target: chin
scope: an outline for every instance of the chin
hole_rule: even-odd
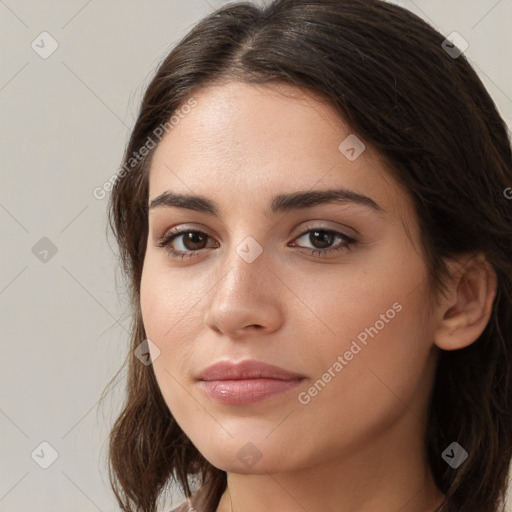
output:
[[[283,453],[266,443],[258,442],[253,443],[245,439],[241,442],[231,437],[229,442],[217,443],[213,446],[205,447],[196,445],[198,449],[207,460],[215,467],[224,471],[240,474],[248,474],[263,475],[269,473],[275,473],[287,471],[290,461]]]

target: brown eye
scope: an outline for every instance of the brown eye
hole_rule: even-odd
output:
[[[188,229],[188,230],[183,229],[169,233],[162,238],[156,245],[158,247],[165,248],[171,257],[176,257],[185,258],[193,256],[206,247],[207,242],[211,237],[207,234],[201,231]],[[172,246],[177,241],[178,248]]]
[[[307,242],[311,244],[312,248],[303,247],[303,250],[312,255],[317,255],[322,256],[331,253],[351,249],[352,245],[356,244],[357,240],[340,232],[332,230],[315,228],[316,229],[310,229],[301,234],[296,240],[300,240],[301,238],[305,238]],[[337,240],[342,241],[335,246],[331,246]],[[293,243],[294,246],[299,244]]]
[[[182,241],[183,246],[188,250],[193,251],[203,249],[208,237],[205,233],[194,231],[188,231],[176,236],[183,236]],[[173,240],[177,237],[175,236]]]

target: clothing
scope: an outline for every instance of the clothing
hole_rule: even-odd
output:
[[[172,510],[169,512],[189,512],[190,508],[188,503],[187,501],[183,503],[183,504]]]
[[[170,512],[206,512],[205,503],[205,488],[201,487],[191,498],[187,500],[176,508],[171,510]]]

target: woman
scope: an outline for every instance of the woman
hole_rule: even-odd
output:
[[[378,0],[275,0],[262,8],[243,2],[223,7],[199,22],[165,59],[147,89],[110,201],[110,219],[131,286],[134,319],[126,404],[110,437],[111,482],[122,511],[154,511],[169,483],[177,482],[188,499],[178,511],[220,512],[287,511],[502,511],[512,450],[512,340],[508,329],[512,321],[512,204],[505,191],[512,185],[512,156],[506,128],[486,90],[457,47],[409,11]]]

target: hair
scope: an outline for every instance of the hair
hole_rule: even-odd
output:
[[[109,436],[109,472],[111,485],[122,511],[154,512],[167,483],[177,484],[187,497],[192,495],[189,478],[196,479],[205,491],[207,511],[215,511],[227,484],[226,472],[214,467],[199,452],[173,418],[158,387],[152,365],[141,365],[132,351],[146,338],[140,307],[140,285],[148,232],[148,181],[153,147],[142,159],[133,158],[160,126],[167,124],[175,112],[204,87],[237,81],[249,84],[289,84],[324,99],[364,142],[371,145],[388,165],[390,175],[410,193],[418,218],[429,286],[434,293],[442,292],[447,282],[447,260],[462,255],[482,253],[497,274],[497,289],[490,318],[480,338],[461,350],[440,350],[429,407],[425,446],[435,483],[446,497],[438,511],[453,512],[463,510],[495,512],[504,508],[512,450],[512,262],[512,203],[503,192],[512,185],[512,154],[506,126],[486,89],[463,54],[454,59],[443,47],[444,36],[411,12],[380,0],[275,0],[259,7],[248,2],[229,3],[198,22],[164,58],[147,88],[123,158],[123,171],[114,182],[109,203],[109,225],[116,237],[122,269],[128,283],[132,309],[131,346],[127,358],[128,371],[126,400]],[[453,470],[440,455],[455,440],[470,454],[461,466]]]

